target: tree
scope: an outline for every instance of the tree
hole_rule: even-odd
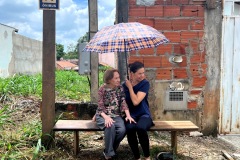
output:
[[[78,45],[76,45],[72,43],[67,46],[68,50],[67,48],[67,52],[64,56],[64,59],[78,59]]]
[[[63,57],[65,53],[64,52],[64,45],[60,44],[56,44],[57,58],[57,60],[61,60],[59,59]]]
[[[89,32],[86,32],[85,35],[79,38],[78,43],[88,42],[89,40]]]

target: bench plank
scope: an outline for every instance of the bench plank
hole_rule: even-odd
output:
[[[91,120],[58,120],[54,126],[53,129],[53,131],[74,131],[74,154],[77,155],[79,151],[79,131],[100,131],[102,130],[97,127],[96,123]],[[151,131],[170,131],[171,133],[171,145],[172,151],[175,155],[177,152],[177,132],[180,131],[198,131],[198,129],[200,128],[190,121],[153,121],[155,125],[148,130]]]
[[[76,131],[74,130],[83,131],[101,131],[97,126],[96,124],[97,123],[90,120],[58,120],[54,127],[53,128],[54,131]],[[195,124],[190,121],[154,121],[155,126],[151,127],[150,130],[151,131],[194,131],[198,130],[198,128]]]

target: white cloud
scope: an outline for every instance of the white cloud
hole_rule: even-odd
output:
[[[1,17],[0,22],[1,23],[11,26],[19,30],[18,33],[22,35],[33,39],[42,40],[43,12],[42,10],[39,10],[39,0],[15,0],[14,2],[7,0],[0,0],[0,15],[5,15]],[[63,44],[66,50],[68,45],[76,44],[77,40],[85,34],[88,30],[89,24],[88,19],[88,0],[60,0],[60,10],[56,10],[56,43]],[[115,10],[116,0],[98,0],[98,25],[100,30],[103,26],[113,25],[115,18]]]

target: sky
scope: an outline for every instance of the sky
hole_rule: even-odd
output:
[[[43,15],[43,10],[39,10],[39,0],[0,0],[0,23],[13,27],[18,29],[18,34],[28,37],[33,39],[42,41]],[[66,52],[72,47],[70,46],[76,45],[78,39],[84,35],[88,31],[89,27],[88,6],[88,0],[60,0],[60,9],[56,11],[56,43],[63,44]],[[98,28],[99,30],[105,26],[114,25],[115,15],[116,0],[98,0]]]

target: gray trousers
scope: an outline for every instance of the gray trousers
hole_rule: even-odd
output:
[[[115,121],[111,127],[107,128],[105,126],[105,119],[98,115],[96,117],[97,126],[101,129],[104,130],[104,134],[105,146],[104,153],[105,151],[106,156],[112,157],[112,156],[116,155],[116,151],[119,146],[120,143],[123,139],[126,133],[126,129],[125,126],[124,121],[121,116],[116,117],[112,118]]]

